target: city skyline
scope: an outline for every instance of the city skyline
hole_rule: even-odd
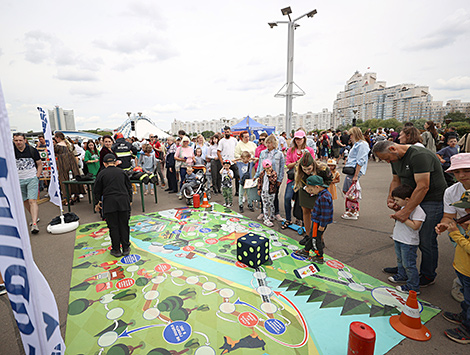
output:
[[[363,73],[369,70],[377,73],[390,87],[404,82],[428,87],[435,101],[459,100],[470,102],[470,70],[466,62],[470,48],[470,4],[466,1],[451,1],[444,3],[437,1],[361,1],[354,4],[346,1],[328,2],[292,1],[226,2],[207,1],[201,4],[186,1],[176,4],[159,4],[148,1],[96,2],[86,1],[68,4],[53,0],[40,3],[27,1],[5,4],[1,15],[0,66],[4,69],[0,78],[11,123],[20,130],[40,130],[37,105],[51,110],[56,106],[74,110],[77,129],[118,127],[127,117],[126,112],[142,112],[164,130],[169,130],[172,120],[197,121],[250,116],[276,116],[285,112],[285,100],[273,97],[286,81],[287,27],[282,25],[270,30],[267,22],[284,20],[280,8],[291,6],[294,19],[316,8],[318,12],[313,18],[303,18],[295,34],[294,55],[294,80],[307,94],[293,101],[293,113],[321,112],[324,107],[331,111],[337,94],[343,90],[345,81],[357,70]]]

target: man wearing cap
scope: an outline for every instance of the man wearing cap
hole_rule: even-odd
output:
[[[96,178],[94,186],[94,193],[95,201],[99,201],[95,207],[96,212],[103,208],[103,215],[106,220],[109,229],[112,245],[111,255],[118,257],[130,254],[129,229],[129,223],[132,199],[132,188],[129,177],[123,170],[116,167],[116,157],[112,154],[107,154],[103,160],[105,168],[99,172]],[[100,202],[103,197],[103,203]]]
[[[434,283],[438,264],[438,250],[437,235],[435,228],[443,216],[443,200],[444,192],[447,187],[440,162],[435,154],[428,149],[412,145],[401,145],[385,140],[376,143],[373,148],[373,154],[381,160],[391,163],[393,176],[386,205],[396,212],[390,217],[401,222],[406,221],[413,210],[419,205],[426,212],[426,218],[419,232],[420,240],[419,248],[422,254],[420,269],[420,287],[425,287]],[[392,191],[401,184],[407,184],[415,189],[407,205],[401,209],[395,203],[391,195]],[[385,273],[397,274],[397,269],[393,267],[383,269]]]
[[[235,196],[238,196],[239,192],[239,175],[238,166],[234,163],[235,157],[235,149],[238,143],[237,139],[231,136],[231,128],[228,126],[224,126],[224,137],[219,141],[217,151],[218,157],[222,165],[225,163],[223,162],[227,160],[231,161],[231,165],[230,170],[232,170],[234,174],[235,181],[236,192]]]
[[[470,189],[470,153],[461,153],[451,157],[451,166],[445,171],[448,173],[453,174],[457,181],[458,182],[445,190],[444,197],[444,212],[443,217],[439,224],[436,227],[436,231],[439,235],[447,230],[447,225],[452,222],[454,218],[460,218],[466,215],[465,209],[454,206],[452,204],[460,200],[465,191]],[[463,296],[460,291],[461,285],[455,278],[451,293],[452,297],[460,302],[463,300]]]
[[[133,159],[136,167],[137,163],[135,160],[137,153],[137,148],[130,143],[125,140],[122,133],[116,133],[115,138],[115,142],[112,146],[112,151],[116,154],[117,158],[121,161],[120,168],[126,171],[132,169],[132,161]]]

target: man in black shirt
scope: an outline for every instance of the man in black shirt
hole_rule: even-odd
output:
[[[103,160],[105,168],[99,172],[96,178],[94,186],[94,191],[95,201],[99,201],[94,208],[97,212],[102,208],[104,217],[107,223],[112,244],[111,255],[117,257],[130,254],[129,229],[129,223],[132,199],[132,187],[128,176],[125,171],[116,167],[116,157],[112,154],[107,154]],[[103,197],[103,203],[100,202]]]
[[[419,248],[422,254],[420,269],[420,287],[425,287],[434,283],[438,261],[438,247],[435,227],[443,217],[443,198],[444,192],[447,187],[442,168],[436,154],[425,148],[412,145],[402,145],[387,140],[375,143],[373,149],[374,155],[380,159],[391,163],[393,176],[386,205],[395,212],[391,217],[403,223],[408,219],[412,211],[419,205],[427,215],[419,233],[420,241]],[[409,185],[415,189],[406,206],[402,209],[394,203],[391,193],[395,188],[403,184]],[[385,272],[396,273],[394,268],[384,268]]]
[[[340,149],[345,146],[341,141],[341,131],[339,130],[337,130],[334,135],[332,139],[333,143],[332,148],[333,155],[335,159],[338,159],[340,155]]]

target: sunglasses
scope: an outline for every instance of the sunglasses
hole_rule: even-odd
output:
[[[260,138],[259,140],[260,142],[264,142],[266,140],[264,138]]]

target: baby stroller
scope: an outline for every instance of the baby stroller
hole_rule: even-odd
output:
[[[202,166],[193,166],[193,170],[196,177],[196,186],[192,187],[192,194],[191,189],[187,188],[183,188],[182,194],[186,200],[186,203],[188,206],[192,204],[192,199],[194,194],[199,194],[202,200],[204,192],[206,192],[207,198],[211,200],[211,196],[209,187],[207,186],[206,167],[201,165]]]

